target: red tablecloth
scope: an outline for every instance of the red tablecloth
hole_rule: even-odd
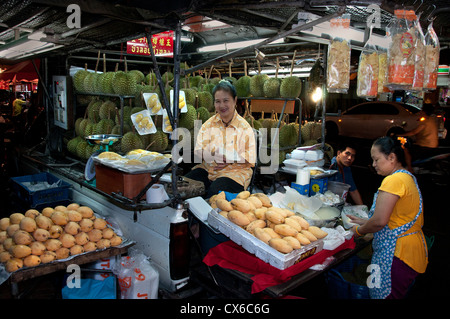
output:
[[[322,263],[326,258],[335,254],[339,251],[346,249],[351,249],[355,248],[355,243],[353,239],[348,240],[334,250],[323,250],[290,267],[283,270],[274,267],[260,259],[232,241],[226,241],[210,249],[202,261],[209,266],[217,265],[221,267],[235,270],[253,275],[251,278],[253,280],[252,289],[252,293],[258,293],[269,287],[283,283],[287,281],[293,276],[298,274],[316,264]]]

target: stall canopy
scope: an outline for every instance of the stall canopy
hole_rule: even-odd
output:
[[[0,81],[9,81],[13,82],[28,81],[34,81],[38,79],[38,75],[34,66],[33,65],[32,60],[27,60],[13,65],[7,66],[5,70],[0,74]],[[37,68],[39,69],[40,61],[39,59],[35,59],[34,61]]]

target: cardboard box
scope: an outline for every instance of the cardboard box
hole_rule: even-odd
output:
[[[124,196],[131,199],[138,195],[151,180],[151,173],[139,173],[135,174],[127,173],[101,164],[95,163],[96,179],[96,187],[101,190],[109,194],[113,193],[120,193]],[[145,193],[141,199],[146,199]]]
[[[322,178],[318,179],[311,179],[310,182],[309,196],[313,196],[317,194],[318,193],[325,193],[328,187],[328,178]]]
[[[309,196],[310,186],[310,184],[304,185],[300,185],[293,182],[291,184],[291,188],[292,188],[298,191],[301,195],[308,196]]]

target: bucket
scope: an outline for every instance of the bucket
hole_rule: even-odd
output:
[[[351,186],[348,184],[347,184],[340,182],[334,181],[330,181],[329,180],[327,189],[335,194],[339,195],[343,201],[346,201],[346,198],[349,190]]]

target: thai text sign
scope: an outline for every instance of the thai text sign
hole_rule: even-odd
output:
[[[153,49],[155,56],[166,57],[173,57],[173,47],[174,31],[167,31],[153,35],[152,34],[151,40]],[[127,41],[127,54],[144,55],[150,55],[151,53],[147,41],[147,37],[140,37],[142,38],[135,39],[131,41]]]

